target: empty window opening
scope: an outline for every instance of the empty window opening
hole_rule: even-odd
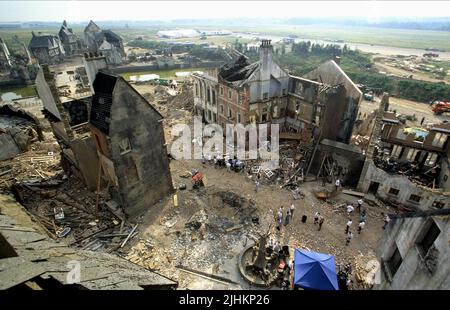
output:
[[[399,193],[399,189],[394,188],[390,188],[389,190],[389,194],[391,194],[397,196]]]
[[[441,231],[434,221],[431,221],[431,224],[426,227],[422,236],[417,243],[418,247],[421,252],[422,255],[426,255],[431,247],[432,247],[435,241],[438,237]]]
[[[410,201],[417,202],[421,202],[419,201],[423,198],[421,196],[413,194],[411,194],[409,198]]]
[[[387,261],[387,266],[392,277],[395,275],[402,263],[402,258],[400,253],[397,247],[396,248],[392,255]]]

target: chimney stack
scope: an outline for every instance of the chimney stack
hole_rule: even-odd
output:
[[[100,70],[104,69],[108,69],[107,63],[106,61],[106,57],[101,55],[90,53],[85,53],[84,55],[83,62],[85,67],[89,82],[92,94],[93,93],[94,94],[93,84],[97,74]]]
[[[340,60],[341,60],[340,56],[335,56],[334,59],[335,63],[339,65],[340,65]]]

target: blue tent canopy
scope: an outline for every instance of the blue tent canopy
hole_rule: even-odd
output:
[[[318,290],[338,290],[338,285],[334,257],[331,255],[320,253],[307,251],[296,249],[294,257],[294,285],[305,289]]]

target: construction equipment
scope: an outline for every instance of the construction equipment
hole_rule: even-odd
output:
[[[435,115],[439,115],[441,114],[450,112],[450,102],[439,101],[435,101],[431,104],[431,108]]]

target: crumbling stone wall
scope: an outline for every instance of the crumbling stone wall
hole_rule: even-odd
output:
[[[111,120],[109,138],[109,146],[111,153],[111,159],[115,167],[115,172],[118,179],[120,193],[125,212],[129,215],[133,216],[149,208],[173,190],[171,177],[165,141],[161,115],[142,97],[128,84],[124,80],[119,78],[114,89],[113,102],[111,109]],[[130,151],[124,151],[123,146],[129,140]]]
[[[448,232],[450,228],[450,216],[445,216],[402,218],[392,220],[379,243],[379,247],[377,251],[377,256],[381,262],[389,260],[396,248],[397,248],[402,258],[402,262],[399,268],[390,282],[382,266],[379,276],[376,281],[374,289],[418,290],[425,289],[450,289],[450,268],[448,252]],[[424,265],[424,258],[419,252],[417,244],[431,223],[432,220],[439,228],[440,234],[433,244],[437,251],[436,260],[436,272],[430,273]]]
[[[373,162],[369,164],[367,171],[364,176],[364,185],[359,189],[363,192],[367,192],[373,181],[380,184],[376,193],[376,195],[383,199],[404,205],[413,209],[426,210],[432,209],[435,202],[440,202],[444,203],[444,207],[449,205],[450,201],[450,194],[445,192],[442,190],[436,190],[415,184],[406,177],[401,175],[390,174],[379,168],[377,168]],[[410,199],[411,194],[412,194],[422,197],[418,203]],[[398,194],[389,193],[391,188],[399,190]]]

